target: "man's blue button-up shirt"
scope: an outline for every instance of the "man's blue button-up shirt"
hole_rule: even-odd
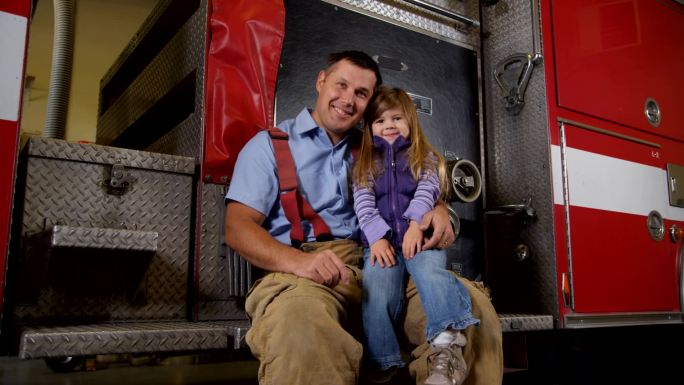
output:
[[[358,239],[358,223],[353,208],[350,179],[352,160],[347,138],[333,146],[325,130],[317,126],[308,109],[304,108],[296,118],[282,122],[278,127],[289,135],[289,144],[296,167],[300,191],[314,209],[328,225],[334,237],[340,239]],[[239,154],[226,198],[246,205],[262,213],[267,217],[263,225],[273,237],[286,244],[290,244],[290,224],[285,215],[279,199],[279,187],[273,147],[268,132],[262,131],[255,135],[244,147]],[[304,233],[309,241],[315,240],[312,227],[305,221]]]

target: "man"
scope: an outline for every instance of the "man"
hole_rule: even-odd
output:
[[[238,158],[228,194],[225,233],[227,243],[252,264],[270,272],[252,288],[246,302],[246,310],[253,323],[246,337],[254,356],[260,360],[259,378],[260,384],[328,384],[355,385],[358,380],[363,348],[358,341],[361,296],[359,263],[362,251],[356,242],[358,235],[358,223],[354,214],[348,179],[351,163],[352,130],[359,122],[374,91],[381,83],[381,77],[376,63],[367,54],[356,51],[345,51],[330,56],[328,66],[317,75],[316,86],[318,95],[313,112],[305,109],[294,119],[283,122],[279,127],[289,135],[288,143],[296,166],[300,192],[329,228],[333,241],[317,242],[310,225],[305,228],[305,243],[298,248],[291,246],[290,225],[281,205],[278,177],[273,145],[267,132],[260,132],[245,145]],[[424,320],[415,288],[409,288],[406,329],[408,340],[419,347],[414,353],[418,359],[411,369],[419,383],[427,376],[429,351],[426,347],[421,327]],[[426,247],[446,247],[454,241],[454,234],[449,224],[447,211],[442,204],[426,215],[423,228],[432,227],[433,235],[426,243]],[[490,343],[495,356],[500,349],[500,341],[495,339]],[[495,371],[500,372],[500,353]],[[496,318],[490,303],[485,299],[491,313]],[[466,361],[470,358],[466,349]]]

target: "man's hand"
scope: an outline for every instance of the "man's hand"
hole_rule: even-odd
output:
[[[349,272],[342,260],[330,250],[313,253],[305,253],[300,250],[278,242],[261,226],[266,216],[252,208],[237,202],[231,202],[227,204],[225,223],[225,238],[228,245],[253,265],[269,271],[290,273],[302,277],[308,278],[316,282],[333,288],[340,282],[349,283]]]
[[[419,224],[415,221],[411,220],[408,228],[403,238],[402,245],[402,252],[405,259],[408,260],[412,259],[416,254],[422,251],[423,236],[423,232],[420,228]]]
[[[432,227],[433,232],[431,237],[425,240],[423,247],[424,250],[436,247],[444,249],[451,245],[455,241],[455,236],[449,218],[449,212],[444,203],[438,203],[433,209],[424,215],[420,228],[423,232]]]
[[[330,250],[323,250],[315,253],[302,253],[293,270],[293,274],[302,277],[310,279],[315,282],[332,288],[336,286],[340,283],[349,284],[349,272],[346,266],[338,256]]]
[[[390,267],[396,264],[395,254],[394,250],[389,241],[383,238],[377,241],[371,245],[370,250],[371,254],[370,259],[370,263],[374,266],[376,261],[384,268],[385,266]]]

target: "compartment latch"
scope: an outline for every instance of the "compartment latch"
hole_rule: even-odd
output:
[[[126,192],[126,188],[136,179],[131,176],[128,170],[123,165],[119,163],[114,163],[111,168],[109,178],[105,180],[105,185],[107,188],[107,193],[114,195],[122,195]]]

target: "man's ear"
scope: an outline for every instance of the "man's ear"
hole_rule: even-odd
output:
[[[316,82],[316,90],[320,93],[322,87],[325,80],[326,75],[324,70],[321,70],[318,74]]]

